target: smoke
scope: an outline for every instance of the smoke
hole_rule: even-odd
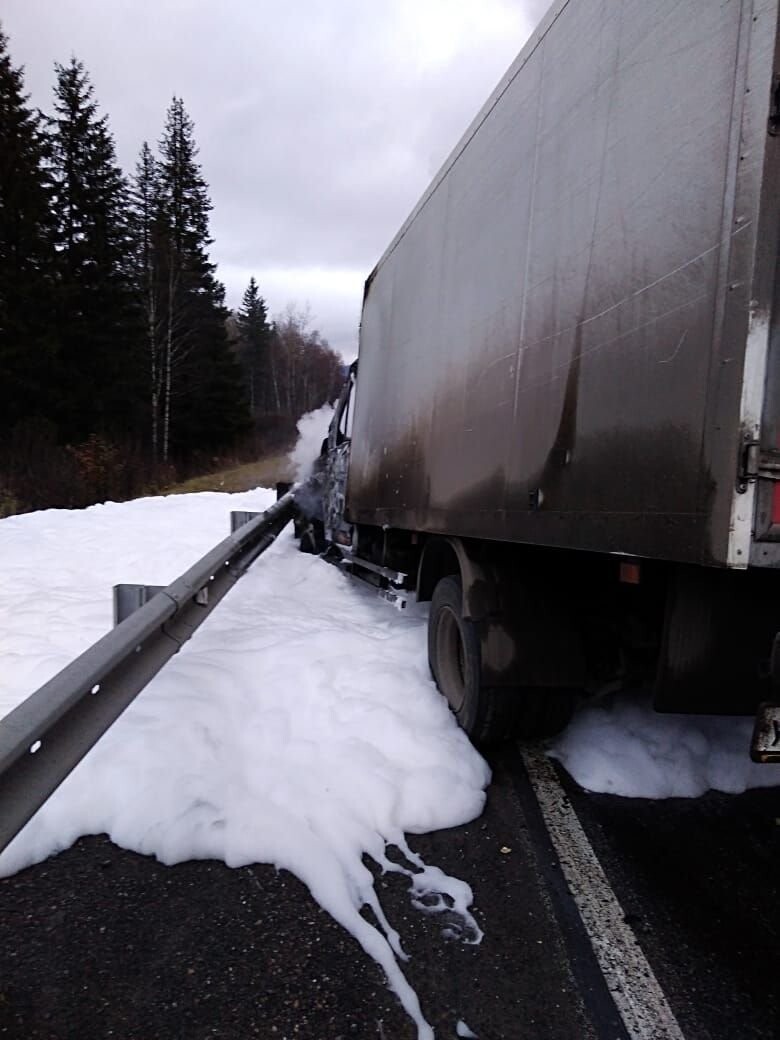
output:
[[[332,405],[326,404],[319,409],[302,416],[297,425],[299,437],[290,457],[294,470],[294,480],[301,484],[295,494],[295,501],[299,513],[308,520],[323,521],[323,484],[325,475],[322,456],[322,442],[327,436],[334,409]]]
[[[327,437],[329,425],[333,416],[334,410],[332,405],[326,404],[317,410],[306,414],[297,422],[298,440],[290,456],[294,469],[294,479],[299,482],[307,480],[313,473],[315,461],[319,458],[323,440]]]

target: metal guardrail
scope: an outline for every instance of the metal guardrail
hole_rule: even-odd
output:
[[[0,852],[8,844],[149,681],[182,646],[260,554],[267,548],[294,515],[294,492],[289,492],[263,514],[233,514],[233,533],[166,588],[147,588],[149,596],[139,595],[137,609],[0,721]],[[119,597],[115,597],[115,611],[119,611]]]

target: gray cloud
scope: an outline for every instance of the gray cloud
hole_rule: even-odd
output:
[[[364,279],[452,147],[489,94],[546,8],[545,0],[287,0],[226,0],[220,6],[193,0],[4,0],[2,18],[14,63],[26,65],[26,85],[36,105],[49,110],[54,60],[67,61],[72,53],[86,64],[102,110],[109,115],[123,168],[132,171],[142,140],[157,141],[172,94],[180,95],[195,122],[202,166],[214,202],[212,255],[228,291],[228,303],[236,307],[250,275],[254,273],[273,314],[292,300],[311,307],[314,323],[344,356],[353,356]]]

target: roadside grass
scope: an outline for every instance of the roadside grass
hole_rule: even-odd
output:
[[[196,477],[160,490],[160,494],[182,494],[206,491],[239,492],[251,490],[258,486],[273,488],[278,481],[289,481],[293,479],[293,468],[287,453],[282,453],[264,458],[241,466]]]

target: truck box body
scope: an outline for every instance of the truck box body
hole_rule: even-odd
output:
[[[733,567],[780,564],[780,496],[771,477],[777,460],[780,389],[777,252],[780,235],[780,139],[773,135],[778,73],[778,0],[558,0],[453,152],[367,281],[360,336],[360,360],[347,492],[347,514],[353,522],[424,532],[635,555],[674,561]]]

